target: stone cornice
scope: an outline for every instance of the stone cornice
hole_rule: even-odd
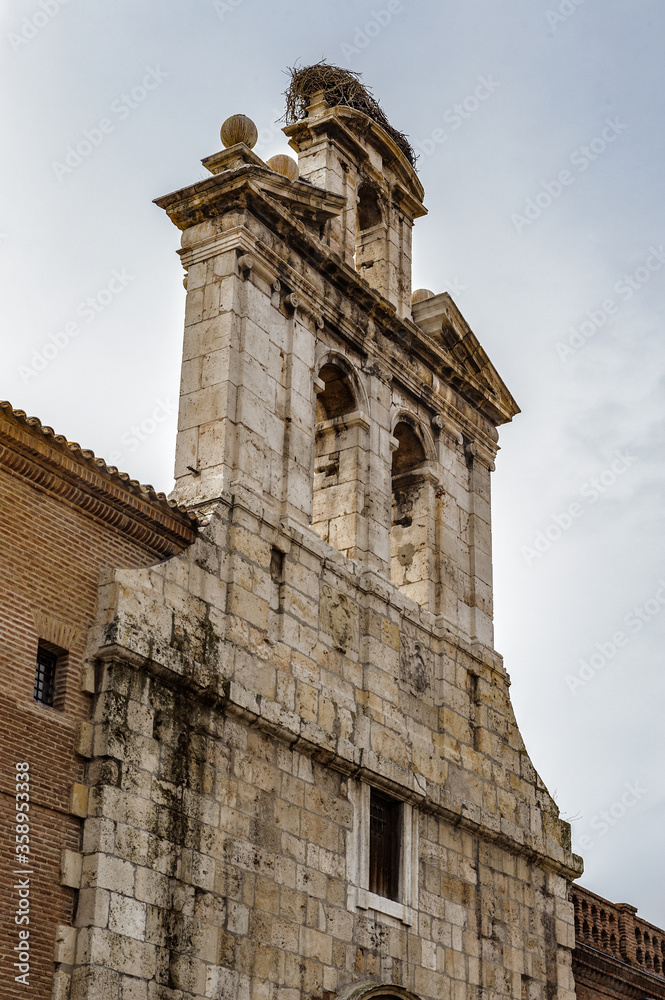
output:
[[[0,464],[16,475],[101,522],[111,526],[160,558],[174,555],[194,540],[197,528],[196,521],[185,509],[174,505],[147,485],[143,486],[78,446],[44,426],[35,418],[27,418],[24,413],[3,402],[0,406]]]
[[[250,163],[214,175],[187,187],[155,199],[154,203],[165,210],[174,224],[183,231],[214,216],[217,210],[228,208],[233,194],[243,189],[248,181],[253,182],[265,192],[308,215],[319,224],[340,214],[346,203],[345,198],[300,180],[291,181],[262,164]]]
[[[430,408],[434,415],[442,414],[450,427],[461,428],[469,438],[481,441],[485,449],[493,458],[497,450],[497,433],[492,423],[481,417],[458,390],[431,375],[431,384],[424,383],[417,374],[406,371],[403,366],[395,365],[360,325],[354,323],[304,275],[298,272],[275,250],[267,246],[243,224],[224,231],[216,230],[210,222],[211,232],[187,243],[179,252],[184,268],[234,249],[242,253],[238,266],[248,258],[254,263],[250,270],[271,283],[279,276],[280,282],[297,293],[306,311],[334,327],[346,340],[367,357],[367,365],[371,368],[379,364],[383,380],[398,382]],[[404,338],[403,328],[408,327],[430,351],[436,351],[436,344],[414,324],[397,319],[392,306],[337,257],[338,274],[361,287],[363,298],[360,306],[383,332],[393,329],[392,339],[399,341]],[[325,277],[332,279],[327,268]]]
[[[665,979],[642,969],[638,969],[619,959],[613,957],[588,945],[576,941],[573,957],[573,974],[577,983],[591,983],[601,986],[603,991],[622,998],[631,997],[640,1000],[645,997],[653,997],[665,1000]]]
[[[190,695],[212,710],[221,710],[242,720],[306,755],[343,774],[365,780],[414,805],[423,811],[437,816],[454,826],[475,834],[487,842],[508,848],[511,852],[536,863],[547,870],[572,880],[581,874],[581,859],[557,845],[557,856],[548,853],[544,845],[506,821],[466,802],[445,788],[434,786],[422,776],[383,758],[368,747],[362,747],[301,717],[277,702],[256,694],[235,681],[228,681],[201,671],[198,678],[195,666],[187,669],[181,661],[177,671],[126,647],[124,629],[114,629],[111,643],[98,651],[95,658],[101,662],[122,661],[182,690],[184,686]]]
[[[358,307],[389,341],[393,341],[404,351],[419,359],[429,376],[427,382],[414,376],[407,388],[436,412],[450,406],[448,392],[453,391],[487,420],[492,428],[510,420],[519,410],[514,400],[485,357],[493,376],[491,385],[482,372],[471,372],[465,360],[411,321],[398,317],[394,306],[371,287],[360,275],[319,239],[312,227],[293,214],[294,204],[300,203],[305,214],[309,213],[315,223],[321,211],[338,214],[340,197],[303,182],[290,182],[266,168],[247,165],[221,174],[156,200],[178,227],[183,230],[205,223],[213,224],[233,208],[249,211],[281,238],[286,245]],[[329,297],[317,294],[312,283],[286,263],[284,254],[266,246],[255,237],[255,251],[244,245],[245,252],[256,252],[264,258],[266,264],[289,280],[293,290],[306,300],[316,298],[316,310],[336,326],[340,333],[364,352],[376,352],[396,379],[406,384],[409,378],[403,366],[393,366],[378,344],[368,342],[367,330],[349,321],[331,302]],[[183,263],[194,262],[200,251],[197,241],[182,250]],[[214,238],[201,241],[201,251],[214,250]],[[301,197],[294,191],[296,187],[304,189]],[[231,230],[219,231],[221,239]],[[489,444],[492,434],[485,432]]]
[[[314,142],[333,139],[350,150],[358,158],[365,161],[370,159],[365,147],[364,141],[380,151],[384,166],[392,171],[396,179],[393,196],[399,192],[405,208],[412,220],[428,213],[423,203],[424,189],[415,169],[387,132],[367,115],[360,111],[343,105],[338,105],[319,114],[302,119],[286,126],[283,130],[292,148],[297,151],[308,141]]]

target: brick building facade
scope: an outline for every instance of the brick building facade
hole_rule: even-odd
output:
[[[615,904],[576,884],[572,892],[575,914],[575,949],[573,953],[573,970],[578,1000],[635,1000],[648,997],[665,1000],[665,931],[638,917],[636,908],[628,904]]]
[[[157,201],[181,231],[187,292],[175,488],[170,503],[16,412],[2,411],[8,488],[25,496],[8,499],[8,543],[24,538],[2,579],[13,582],[6,624],[17,633],[5,667],[14,684],[3,703],[10,769],[18,759],[30,761],[34,863],[41,876],[30,979],[38,995],[70,1000],[315,1000],[468,1000],[502,996],[528,1000],[572,1000],[575,933],[571,884],[583,867],[570,848],[570,831],[527,756],[510,704],[508,676],[493,646],[490,485],[500,426],[519,410],[450,296],[411,290],[411,229],[425,210],[417,173],[394,136],[358,109],[329,105],[322,91],[313,93],[305,115],[284,129],[299,160],[264,163],[252,150],[253,126],[245,119],[226,125],[227,148],[203,161],[211,177]],[[40,642],[66,680],[52,707],[35,704],[32,688]]]
[[[54,956],[62,945],[62,929],[73,926],[87,792],[86,759],[90,752],[90,712],[95,689],[92,662],[85,659],[86,632],[94,621],[100,572],[117,567],[144,567],[182,550],[195,536],[195,523],[186,512],[107,467],[92,454],[0,402],[0,616],[2,639],[0,646],[0,751],[2,762],[2,808],[0,812],[2,903],[0,922],[2,997],[52,996]],[[29,762],[29,834],[15,832],[15,764]],[[44,701],[35,699],[36,664],[41,651],[54,657],[54,689]],[[19,930],[29,930],[30,988],[14,981]],[[29,879],[29,922],[15,923],[20,894],[11,886]],[[11,844],[29,837],[30,866],[17,863]],[[19,789],[21,808],[27,800]]]

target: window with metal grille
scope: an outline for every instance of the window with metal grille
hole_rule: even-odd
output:
[[[56,687],[56,674],[58,655],[47,649],[40,643],[38,649],[34,685],[34,700],[49,706],[54,706]]]
[[[369,879],[369,890],[374,893],[398,901],[400,889],[401,803],[394,800],[372,789],[370,796]]]

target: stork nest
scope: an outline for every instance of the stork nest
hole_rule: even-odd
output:
[[[415,168],[416,155],[406,136],[391,125],[381,107],[369,89],[361,82],[359,73],[332,65],[323,60],[315,64],[304,67],[290,67],[288,71],[291,78],[289,87],[285,93],[286,105],[285,122],[289,124],[307,117],[307,110],[313,96],[318,91],[323,91],[326,102],[332,107],[343,105],[362,112],[379,125],[392,138],[411,164]]]

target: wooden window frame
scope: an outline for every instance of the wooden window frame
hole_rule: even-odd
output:
[[[409,802],[357,779],[349,779],[349,793],[354,805],[354,825],[348,836],[347,847],[347,876],[349,884],[347,905],[350,910],[371,910],[394,918],[408,926],[415,924],[418,893],[418,813]],[[400,821],[399,866],[399,890],[397,899],[392,899],[370,890],[370,823],[372,790],[398,804]]]
[[[395,901],[400,901],[400,877],[402,865],[401,849],[402,833],[402,803],[372,787],[370,793],[369,840],[369,875],[368,888],[370,892]]]

